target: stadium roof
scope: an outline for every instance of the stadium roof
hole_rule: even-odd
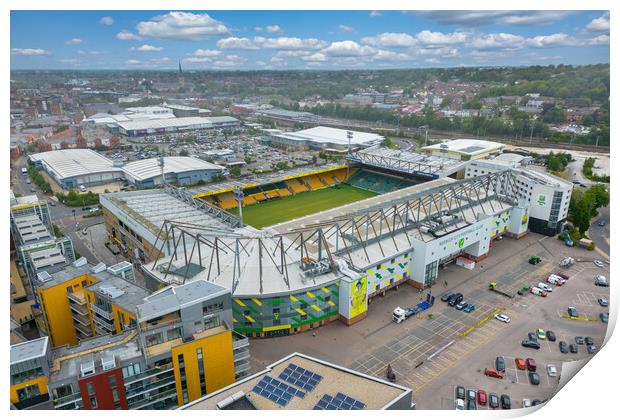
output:
[[[30,160],[34,162],[40,162],[53,174],[59,179],[63,179],[68,178],[98,173],[113,172],[122,172],[121,168],[115,167],[113,161],[90,149],[62,149],[64,150],[49,151],[30,155]]]
[[[351,140],[351,145],[356,146],[367,146],[379,141],[383,140],[383,136],[377,134],[355,131],[346,130],[330,127],[319,126],[295,132],[283,132],[273,135],[289,140],[302,142],[307,141],[317,143],[348,145],[348,141],[347,132],[353,133]]]
[[[505,147],[505,144],[490,141],[474,139],[456,139],[454,140],[448,140],[441,143],[423,147],[422,150],[435,151],[440,151],[444,150],[448,152],[451,152],[466,156],[472,156],[499,151]]]
[[[324,395],[336,396],[340,393],[363,404],[363,409],[376,410],[388,408],[397,401],[411,394],[411,389],[395,384],[318,359],[298,353],[293,353],[271,364],[261,371],[190,403],[180,408],[195,410],[233,409],[235,398],[229,398],[235,395],[242,395],[256,409],[312,410]],[[294,397],[284,407],[257,393],[254,387],[265,378],[276,378],[292,365],[322,377],[311,391],[305,390],[305,398]],[[231,407],[226,404],[225,400],[230,403]]]
[[[197,158],[191,157],[175,156],[177,157],[164,157],[164,171],[166,174],[173,173],[180,173],[192,171],[209,170],[217,171],[226,169],[224,167],[214,164],[205,161]],[[128,163],[123,167],[123,171],[134,179],[140,181],[159,176],[161,175],[160,158],[151,158]]]

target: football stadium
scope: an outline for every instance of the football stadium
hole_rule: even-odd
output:
[[[487,256],[491,240],[498,235],[519,238],[528,232],[530,205],[521,192],[518,169],[498,169],[479,176],[463,177],[469,161],[429,154],[405,152],[375,146],[348,154],[347,165],[314,167],[311,171],[300,168],[187,189],[174,188],[106,194],[101,197],[108,234],[139,260],[148,288],[153,289],[202,279],[229,288],[233,297],[234,330],[252,337],[266,337],[292,334],[321,326],[337,319],[349,325],[364,319],[373,297],[406,283],[420,290],[435,284],[440,269],[460,258],[473,265]]]

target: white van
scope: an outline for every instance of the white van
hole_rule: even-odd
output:
[[[551,292],[553,291],[552,287],[545,283],[541,282],[538,283],[538,288],[539,288],[547,292]]]
[[[547,296],[547,292],[537,287],[532,287],[530,290],[531,293],[538,296],[545,297]]]
[[[554,274],[552,274],[548,277],[547,281],[548,283],[553,284],[557,286],[562,286],[566,281],[565,279],[561,277]]]
[[[85,186],[84,185],[80,185],[79,188],[80,191],[82,192],[86,192],[87,190]]]

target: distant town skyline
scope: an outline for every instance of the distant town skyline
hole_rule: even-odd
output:
[[[609,62],[610,12],[600,11],[366,11],[15,11],[11,11],[11,69],[124,69],[176,70],[181,61],[184,70],[218,70],[373,69],[475,66],[517,66],[563,64],[585,65]]]

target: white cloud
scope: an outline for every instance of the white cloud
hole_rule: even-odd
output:
[[[402,53],[397,53],[392,51],[384,50],[379,50],[372,58],[373,61],[404,61],[412,59],[409,55]]]
[[[222,51],[217,50],[213,50],[197,49],[192,54],[193,56],[202,57],[215,57],[220,55]]]
[[[416,49],[415,52],[417,55],[426,56],[436,56],[444,58],[451,58],[459,56],[459,51],[457,48],[449,47],[442,47],[440,48],[426,48]]]
[[[442,61],[436,58],[427,58],[429,59],[425,59],[424,61],[430,64],[438,64]]]
[[[470,46],[479,50],[492,49],[517,49],[522,47],[524,43],[524,38],[518,35],[503,33],[491,33],[493,34],[488,34],[472,37],[471,41],[468,46]]]
[[[76,64],[80,62],[80,60],[73,58],[75,59],[63,59],[57,60],[60,62],[66,64]]]
[[[235,55],[229,55],[224,58],[225,59],[215,61],[213,64],[218,67],[232,67],[240,65],[247,61],[247,59],[246,58]]]
[[[374,10],[372,12],[371,10],[370,17],[380,17],[382,16],[382,12]]]
[[[465,42],[468,38],[468,34],[464,32],[443,33],[439,32],[433,32],[428,30],[424,30],[415,35],[418,42],[424,45],[430,46],[447,45],[461,43]]]
[[[598,18],[594,19],[586,25],[586,29],[590,31],[610,31],[610,15],[608,11]]]
[[[134,47],[130,48],[131,51],[148,52],[156,52],[161,51],[164,49],[162,47],[158,47],[147,44],[145,44],[139,47]]]
[[[254,43],[263,48],[283,50],[308,50],[319,49],[327,45],[324,41],[314,38],[303,39],[295,37],[278,37],[274,38],[254,37]]]
[[[371,37],[365,37],[361,39],[362,43],[380,47],[389,48],[406,48],[411,47],[417,44],[417,40],[412,36],[406,33],[384,33]]]
[[[496,24],[525,25],[540,25],[552,23],[562,19],[570,13],[570,11],[482,11],[469,10],[471,11],[417,11],[415,14],[443,24],[478,26]]]
[[[263,30],[263,28],[259,26],[256,26],[255,28],[254,26],[254,30],[257,32],[262,32]]]
[[[327,59],[326,55],[322,53],[316,53],[311,55],[303,57],[302,56],[302,60],[309,62],[325,62]]]
[[[123,30],[118,33],[117,32],[116,38],[123,41],[129,40],[136,41],[141,39],[140,37],[127,30]]]
[[[341,24],[340,26],[339,24],[339,30],[344,33],[350,33],[354,32],[354,28],[351,27],[346,25]]]
[[[359,56],[370,55],[376,52],[374,48],[367,46],[360,46],[357,42],[349,40],[344,41],[334,42],[320,52],[329,56],[342,57],[352,57]]]
[[[537,48],[553,47],[566,46],[577,46],[583,43],[582,42],[564,33],[554,33],[556,34],[538,36],[531,38],[526,41],[528,45]]]
[[[217,41],[218,48],[225,49],[248,50],[255,50],[259,48],[248,38],[228,37],[230,38],[224,38]]]
[[[43,49],[37,48],[12,48],[11,51],[11,55],[22,56],[40,56],[51,55],[51,52]]]
[[[212,60],[212,58],[208,57],[190,57],[182,60],[184,61],[182,62],[193,63],[200,63],[211,62]]]
[[[104,16],[99,20],[99,24],[109,26],[114,24],[114,20],[112,17],[108,16]]]
[[[77,53],[81,55],[99,55],[104,54],[104,52],[95,50],[87,51],[82,50],[78,50]]]
[[[228,34],[229,30],[224,24],[212,18],[206,13],[200,14],[196,14],[189,12],[170,12],[163,15],[153,17],[151,20],[140,22],[136,25],[139,35],[147,37],[198,40],[211,36]]]
[[[73,38],[64,42],[67,45],[78,45],[84,42],[83,41],[83,40],[79,38]]]
[[[262,61],[258,60],[260,61],[256,61],[255,63],[260,66],[266,66],[267,64],[266,62]]]
[[[275,63],[278,62],[283,62],[284,60],[284,59],[276,55],[275,55],[271,57],[270,61]]]
[[[277,25],[269,25],[266,27],[266,31],[269,33],[278,33],[282,32],[282,29]]]
[[[130,65],[139,65],[143,63],[139,60],[131,59],[125,62],[125,64]]]
[[[587,40],[587,45],[593,45],[591,46],[602,45],[609,45],[610,41],[610,36],[608,35],[600,35],[598,36]]]
[[[284,57],[300,57],[309,55],[313,52],[305,50],[280,50],[282,51],[278,51],[278,52],[275,56],[283,58]]]

